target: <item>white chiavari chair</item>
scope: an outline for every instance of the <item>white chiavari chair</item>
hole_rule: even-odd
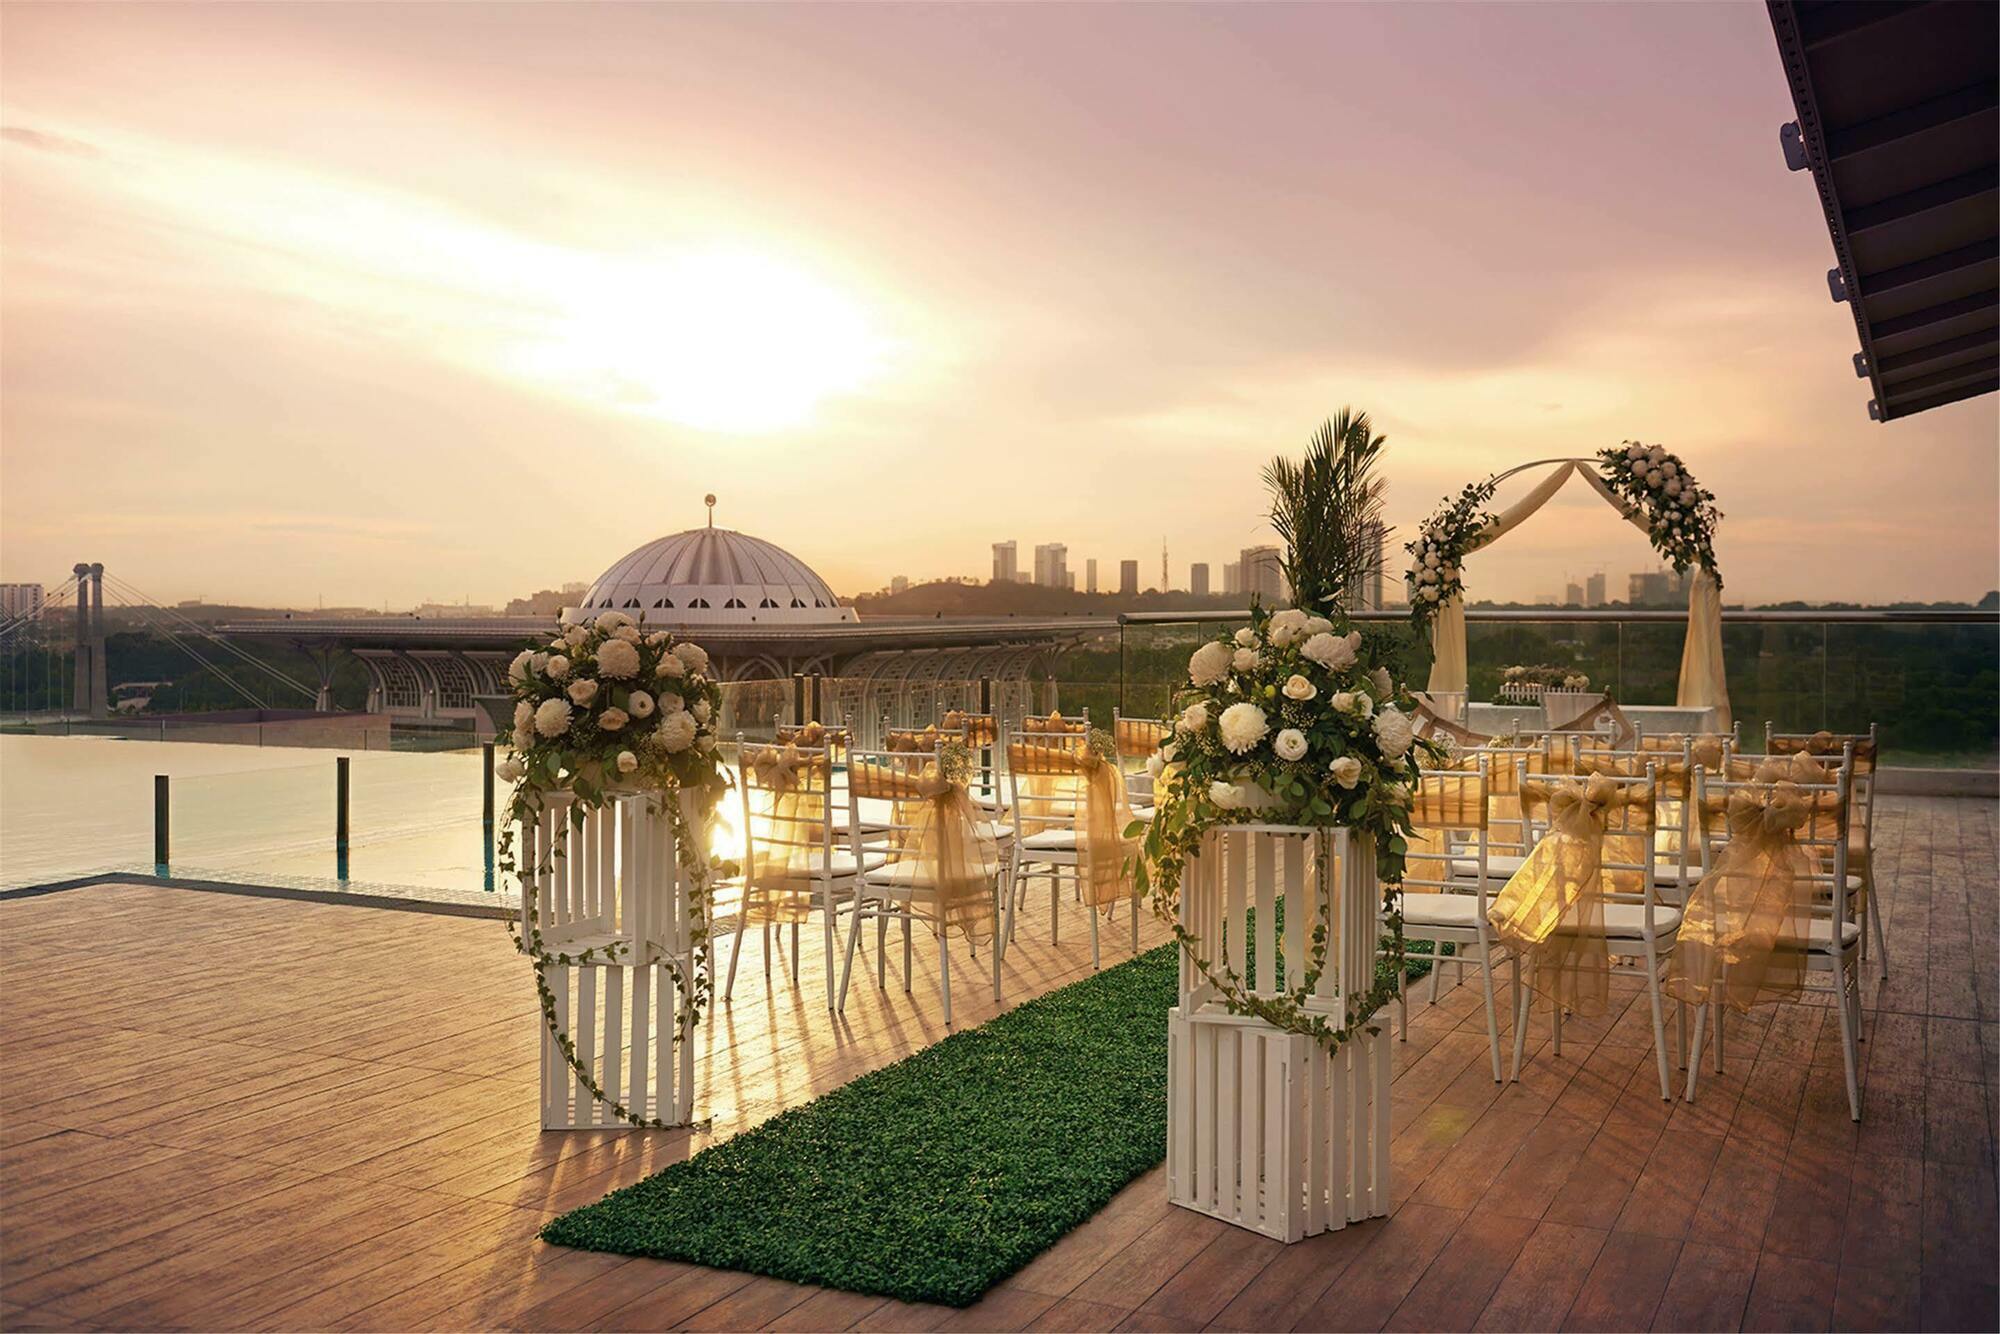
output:
[[[1612,805],[1605,814],[1603,849],[1599,864],[1603,887],[1602,923],[1603,943],[1611,959],[1638,963],[1644,973],[1651,1012],[1656,1058],[1663,1100],[1673,1098],[1661,983],[1663,966],[1675,946],[1683,917],[1682,909],[1661,903],[1653,868],[1658,806],[1648,800]],[[1561,783],[1582,781],[1571,776],[1527,774],[1524,767],[1519,774],[1523,811],[1534,839],[1548,835],[1551,797]],[[1517,1005],[1512,1077],[1518,1078],[1531,995],[1524,986]],[[1604,776],[1604,781],[1623,786],[1654,783],[1651,765],[1636,777]],[[1559,1056],[1563,1014],[1561,1006],[1552,1006],[1552,1052]]]
[[[1155,781],[1149,765],[1172,735],[1172,725],[1168,720],[1126,716],[1114,709],[1113,734],[1115,747],[1133,816],[1141,821],[1150,822],[1154,816]]]
[[[1878,728],[1872,723],[1866,733],[1778,733],[1766,722],[1766,752],[1779,755],[1801,752],[1822,756],[1851,753],[1851,811],[1848,860],[1849,874],[1858,878],[1861,888],[1859,905],[1866,930],[1861,945],[1861,958],[1868,959],[1872,941],[1881,979],[1889,976],[1889,960],[1875,874],[1872,834],[1876,772],[1879,762]]]

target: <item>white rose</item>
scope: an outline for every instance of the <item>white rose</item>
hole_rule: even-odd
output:
[[[1374,701],[1366,692],[1355,692],[1353,697],[1355,714],[1363,718],[1369,717],[1374,708]]]
[[[624,612],[616,610],[608,610],[599,615],[595,621],[595,628],[601,633],[609,635],[614,632],[621,626],[632,624],[632,618]]]
[[[1332,622],[1326,618],[1318,616],[1312,616],[1306,621],[1305,629],[1308,636],[1331,632],[1333,627]]]
[[[1325,631],[1313,634],[1300,649],[1304,656],[1333,671],[1343,670],[1354,663],[1359,645],[1358,632],[1345,636],[1337,636]]]
[[[518,751],[525,751],[533,745],[535,738],[535,728],[531,717],[531,721],[524,726],[518,724],[512,732],[512,741],[514,748]]]
[[[668,637],[666,631],[656,631],[646,636],[646,645],[653,647],[658,647],[666,643]]]
[[[1681,482],[1676,478],[1669,476],[1665,484],[1665,491],[1669,497],[1677,497],[1681,491]]]
[[[528,700],[517,701],[513,716],[513,724],[516,731],[524,727],[532,726],[534,711],[534,706]]]
[[[604,731],[619,731],[629,722],[629,715],[622,709],[615,707],[604,709],[598,717],[598,726]]]
[[[655,699],[645,691],[635,690],[630,693],[626,707],[631,716],[636,719],[643,719],[652,715],[656,710]]]
[[[1457,569],[1454,565],[1447,563],[1440,568],[1440,574],[1443,580],[1448,581],[1456,577],[1457,573]]]
[[[1671,478],[1675,477],[1679,471],[1678,466],[1673,460],[1669,459],[1661,462],[1660,469],[1664,476]]]
[[[1180,731],[1190,734],[1197,734],[1209,727],[1210,717],[1206,703],[1197,702],[1188,706],[1180,716],[1177,725]]]
[[[1648,471],[1645,476],[1645,483],[1650,488],[1656,488],[1660,486],[1663,480],[1662,475],[1656,468]]]
[[[567,689],[568,698],[579,707],[588,707],[599,690],[599,684],[595,679],[581,678],[571,682]]]
[[[1338,786],[1347,789],[1353,789],[1360,779],[1362,768],[1360,761],[1354,757],[1350,755],[1337,758],[1329,766],[1330,774]]]
[[[1426,587],[1423,591],[1424,598],[1428,601],[1434,602],[1439,600],[1440,592],[1439,588],[1434,587]]]
[[[1642,478],[1650,469],[1647,460],[1643,457],[1638,457],[1632,463],[1629,470],[1633,475]]]
[[[1238,648],[1232,656],[1231,663],[1233,670],[1240,673],[1248,673],[1254,671],[1259,665],[1261,661],[1259,654],[1254,649],[1244,648]]]
[[[1282,693],[1289,699],[1301,701],[1315,698],[1318,690],[1309,679],[1299,674],[1293,674],[1287,679],[1282,688]]]
[[[671,692],[662,692],[657,698],[657,703],[661,712],[665,714],[672,714],[684,711],[686,707],[684,698],[678,694]]]
[[[689,642],[682,642],[673,647],[673,653],[683,664],[689,672],[699,674],[707,670],[710,660],[708,654],[699,646]]]
[[[1370,683],[1374,686],[1377,698],[1391,698],[1395,692],[1394,684],[1386,668],[1378,667],[1371,672],[1369,676]]]
[[[1394,708],[1386,708],[1375,719],[1373,729],[1376,740],[1385,757],[1398,760],[1409,750],[1413,740],[1413,732],[1409,719]]]
[[[566,656],[558,654],[548,658],[545,665],[545,673],[550,679],[559,681],[567,677],[571,669],[571,662]]]
[[[632,773],[638,768],[638,758],[632,751],[626,750],[619,753],[616,759],[616,766],[620,773]]]
[[[615,637],[635,646],[641,642],[641,635],[636,626],[628,624],[618,627],[613,633]]]
[[[1274,751],[1283,761],[1294,762],[1305,758],[1308,748],[1307,738],[1301,730],[1294,728],[1287,728],[1278,732],[1273,742]]]
[[[541,652],[536,652],[531,656],[528,669],[530,675],[540,675],[545,672],[549,661],[549,654]]]
[[[1420,584],[1434,584],[1440,579],[1436,569],[1425,568],[1417,571],[1417,579]]]
[[[561,698],[554,698],[542,702],[536,709],[534,719],[535,730],[544,737],[553,738],[565,733],[571,725],[573,714],[569,701]]]
[[[686,674],[686,668],[679,658],[672,653],[664,654],[656,668],[656,676],[664,678],[683,678]]]
[[[1247,647],[1254,645],[1256,636],[1254,630],[1250,627],[1244,627],[1237,630],[1234,634],[1234,642],[1240,646]]]
[[[565,644],[572,648],[580,647],[588,638],[588,632],[583,626],[570,626],[564,633],[563,638]]]
[[[1203,645],[1194,652],[1189,661],[1189,675],[1193,684],[1204,687],[1216,684],[1225,679],[1229,670],[1231,652],[1225,643],[1211,642]]]
[[[529,665],[533,657],[532,650],[521,650],[510,663],[507,673],[509,680],[516,684],[526,683]]]
[[[1148,757],[1145,768],[1148,776],[1156,781],[1161,778],[1165,770],[1165,761],[1161,754],[1157,751]]]
[[[711,703],[705,698],[697,700],[690,710],[697,722],[704,724],[710,720],[712,708]]]
[[[696,739],[697,725],[692,715],[686,712],[676,712],[664,716],[658,728],[661,746],[669,752],[678,752],[686,749]]]
[[[598,670],[602,676],[611,679],[629,679],[636,676],[640,667],[639,651],[631,644],[621,639],[613,639],[605,642],[598,648],[597,655]]]
[[[1645,457],[1645,446],[1635,442],[1629,445],[1626,452],[1629,460],[1637,460]]]
[[[1655,445],[1648,450],[1646,456],[1652,465],[1657,466],[1666,458],[1666,452],[1662,446]]]
[[[1228,809],[1235,807],[1236,789],[1234,785],[1223,781],[1215,781],[1210,784],[1208,795],[1212,803],[1221,808]]]
[[[1241,754],[1255,747],[1269,731],[1267,716],[1260,707],[1247,701],[1234,704],[1223,711],[1219,720],[1222,742],[1231,752]]]
[[[510,757],[501,761],[495,765],[495,776],[502,781],[511,784],[519,781],[525,771],[523,766],[514,758]]]
[[[1440,558],[1437,551],[1428,551],[1423,561],[1427,567],[1434,569],[1440,564]]]
[[[1343,713],[1350,712],[1353,708],[1355,697],[1353,693],[1348,691],[1338,691],[1331,696],[1330,701],[1331,706],[1336,712]]]
[[[1272,643],[1279,647],[1286,647],[1295,642],[1304,635],[1307,618],[1304,612],[1296,609],[1286,609],[1273,614],[1268,625],[1268,633]]]

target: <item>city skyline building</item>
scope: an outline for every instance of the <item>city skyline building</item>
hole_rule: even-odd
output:
[[[1583,585],[1571,580],[1565,586],[1564,606],[1579,607],[1585,605],[1585,591]]]
[[[1210,566],[1205,562],[1194,562],[1190,567],[1189,592],[1197,596],[1205,596],[1209,594],[1210,586]]]
[[[1015,583],[1019,572],[1018,557],[1018,543],[1014,540],[992,543],[992,583]]]
[[[1599,608],[1606,605],[1607,575],[1602,571],[1597,571],[1588,576],[1585,582],[1584,606],[1592,608]]]
[[[1138,576],[1139,562],[1135,559],[1125,559],[1120,561],[1120,594],[1126,596],[1136,595],[1138,591]]]
[[[1034,582],[1038,585],[1056,588],[1067,588],[1072,587],[1067,568],[1067,546],[1062,543],[1043,543],[1034,548]]]
[[[1098,590],[1098,559],[1093,557],[1086,560],[1086,591],[1091,594],[1096,594]]]
[[[1286,594],[1279,547],[1271,545],[1260,545],[1242,549],[1238,562],[1240,589],[1246,596],[1265,603],[1275,604],[1283,600]]]
[[[39,613],[45,603],[45,586],[38,582],[0,583],[0,617],[11,618]]]

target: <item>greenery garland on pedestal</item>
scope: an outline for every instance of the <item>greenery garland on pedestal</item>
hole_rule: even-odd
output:
[[[1413,736],[1414,700],[1383,662],[1365,659],[1362,633],[1302,607],[1273,611],[1253,605],[1250,626],[1198,647],[1189,661],[1188,684],[1174,696],[1173,734],[1152,764],[1161,793],[1137,862],[1138,886],[1202,976],[1214,985],[1227,1008],[1336,1049],[1394,996],[1406,961],[1399,901],[1419,757],[1436,754],[1434,746]],[[1307,1008],[1326,966],[1328,942],[1324,921],[1316,921],[1300,986],[1274,996],[1256,995],[1241,975],[1179,922],[1178,901],[1185,865],[1209,831],[1236,821],[1355,829],[1373,846],[1390,944],[1390,967],[1363,997],[1347,997],[1347,1023],[1336,1029],[1325,1014]],[[1366,474],[1383,441],[1343,411],[1340,431],[1330,425],[1314,438],[1302,465],[1280,459],[1266,474],[1272,485],[1277,525],[1292,548],[1287,563],[1298,591],[1338,612],[1351,587],[1325,581],[1315,572],[1331,570],[1344,579],[1367,569],[1368,556],[1347,548],[1364,541],[1379,512],[1379,492]]]
[[[525,875],[517,863],[516,837],[521,823],[536,819],[553,792],[569,792],[568,818],[575,827],[619,794],[642,792],[651,813],[668,817],[681,870],[693,887],[689,900],[691,951],[687,966],[670,956],[662,960],[683,997],[675,1041],[688,1042],[712,991],[710,932],[713,875],[733,872],[706,852],[703,829],[690,825],[680,797],[690,795],[709,809],[730,783],[717,755],[716,727],[721,707],[720,689],[708,675],[709,656],[697,645],[657,632],[645,635],[624,612],[608,611],[589,626],[571,626],[541,649],[522,650],[507,673],[515,701],[509,752],[495,774],[513,785],[497,855],[501,871],[516,878],[522,898],[525,934],[508,920],[517,948],[531,959],[545,1026],[579,1082],[621,1119],[640,1127],[665,1128],[664,1120],[642,1117],[605,1094],[557,1020],[555,998],[546,978],[547,967],[621,963],[630,955],[624,943],[572,953],[551,953],[543,946],[535,890],[537,876],[554,868],[555,848],[541,850],[542,861]]]

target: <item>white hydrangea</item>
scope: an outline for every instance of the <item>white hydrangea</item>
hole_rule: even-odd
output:
[[[1317,633],[1307,640],[1301,651],[1303,655],[1332,671],[1340,671],[1352,666],[1357,659],[1362,636],[1357,629],[1343,636],[1335,636],[1328,632]]]
[[[595,627],[600,633],[608,635],[615,633],[619,628],[633,624],[632,618],[623,611],[611,610],[602,613],[596,618]]]
[[[636,646],[641,642],[641,635],[636,626],[628,624],[617,628],[613,632],[614,637]]]
[[[690,642],[682,642],[674,646],[672,652],[682,663],[690,673],[699,674],[705,672],[709,665],[709,655],[699,646]]]
[[[1374,720],[1373,731],[1378,745],[1385,757],[1397,760],[1409,751],[1414,739],[1413,729],[1409,719],[1395,708],[1385,708]]]
[[[1272,614],[1267,626],[1267,633],[1273,645],[1280,647],[1287,647],[1304,636],[1307,619],[1306,613],[1297,609],[1286,609]]]
[[[1353,789],[1359,781],[1362,771],[1361,763],[1355,756],[1344,755],[1333,760],[1329,766],[1329,771],[1336,784],[1345,789]]]
[[[659,693],[656,701],[660,711],[664,714],[672,714],[685,711],[686,705],[684,698],[679,694],[668,691]]]
[[[605,642],[598,648],[597,655],[598,670],[602,676],[611,679],[629,679],[636,676],[640,667],[640,657],[636,647],[623,639],[613,639]]]
[[[534,723],[535,730],[543,737],[552,738],[562,735],[569,729],[573,718],[572,706],[568,700],[563,698],[552,698],[541,703],[535,710]]]
[[[567,689],[568,698],[578,707],[588,707],[598,693],[599,683],[595,680],[587,678],[580,678],[571,682]]]
[[[1232,705],[1223,711],[1219,720],[1222,742],[1233,753],[1241,754],[1255,747],[1269,731],[1267,715],[1260,706],[1244,701]]]
[[[663,716],[657,731],[662,747],[670,753],[684,750],[694,742],[698,730],[693,715],[683,711]]]
[[[1288,762],[1295,762],[1304,758],[1308,749],[1307,738],[1301,730],[1294,728],[1285,728],[1278,732],[1273,742],[1273,748],[1279,758]]]
[[[1188,706],[1181,714],[1177,724],[1179,730],[1188,734],[1200,734],[1210,725],[1210,715],[1206,703],[1198,701]]]
[[[663,678],[675,679],[685,677],[687,669],[679,657],[671,653],[664,654],[656,668],[656,676]]]
[[[1189,676],[1193,684],[1204,687],[1215,685],[1226,679],[1230,668],[1231,652],[1227,645],[1218,641],[1212,641],[1203,645],[1194,652],[1189,661]]]
[[[604,731],[615,731],[622,730],[630,720],[626,711],[615,706],[603,710],[598,717],[598,726]]]
[[[1311,700],[1317,696],[1317,689],[1309,679],[1300,674],[1291,674],[1282,686],[1282,692],[1286,698],[1296,701]]]

